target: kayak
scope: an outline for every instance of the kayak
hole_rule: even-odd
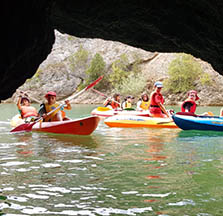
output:
[[[60,121],[46,122],[38,122],[32,126],[32,131],[39,132],[55,133],[59,134],[63,134],[82,135],[90,135],[97,127],[100,120],[100,118],[96,116],[89,116],[91,117],[87,117],[73,120]],[[15,124],[16,117],[13,117],[11,123],[11,125]],[[19,120],[17,121],[21,123],[21,121]]]
[[[219,131],[223,131],[223,117],[213,116],[205,116],[191,115],[187,115],[177,114],[177,113],[171,117],[173,118],[173,119],[176,125],[180,128],[184,130],[202,130]]]
[[[140,127],[159,128],[178,128],[176,124],[172,120],[168,118],[150,117],[139,116],[127,115],[115,115],[117,116],[108,117],[108,118],[104,120],[104,123],[110,127],[124,127],[128,128],[135,127]]]
[[[146,117],[150,116],[148,111],[144,111],[128,110],[114,110],[107,107],[98,107],[93,110],[92,109],[91,115],[96,116],[102,117],[103,118],[110,117],[116,115],[127,115],[144,116],[148,116]]]

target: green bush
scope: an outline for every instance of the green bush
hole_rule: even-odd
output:
[[[202,73],[202,69],[200,65],[195,59],[192,55],[186,54],[177,54],[177,58],[173,60],[170,64],[168,69],[169,79],[165,80],[164,83],[167,90],[174,93],[184,93],[191,89],[195,88],[196,81],[198,80]]]
[[[109,76],[109,80],[111,83],[112,87],[116,88],[120,87],[119,86],[126,77],[127,79],[128,73],[128,66],[129,62],[128,59],[124,53],[119,59],[113,62],[111,68],[112,66],[112,71],[110,75]]]
[[[136,74],[135,75],[132,71],[128,76],[127,78],[123,79],[122,83],[115,88],[114,91],[114,92],[118,92],[122,95],[130,95],[128,94],[138,95],[142,93],[146,85],[146,81],[144,77],[140,75]]]
[[[68,58],[70,64],[69,64],[71,71],[75,72],[77,68],[83,68],[85,69],[87,67],[88,57],[89,56],[88,51],[81,46],[80,46],[76,53],[75,53]]]
[[[104,75],[105,75],[105,69],[106,63],[104,61],[102,56],[98,53],[96,53],[94,57],[92,59],[89,67],[86,71],[87,78],[86,80],[86,84],[90,84],[92,81],[96,80],[99,76]],[[106,85],[106,80],[104,76],[104,79],[99,83],[95,87],[95,88],[100,89],[104,88]]]

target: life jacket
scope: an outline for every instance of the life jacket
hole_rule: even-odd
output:
[[[141,108],[144,110],[148,110],[150,105],[150,101],[144,101],[142,100],[140,105],[140,109]]]
[[[58,103],[57,103],[50,105],[47,103],[45,104],[43,105],[45,105],[45,109],[47,113],[55,109],[59,106],[61,105]],[[61,110],[59,109],[56,110],[44,119],[44,121],[47,121],[45,122],[50,121],[54,121],[55,119],[56,114]]]
[[[158,106],[157,101],[156,103],[155,97],[158,96],[162,105],[164,103],[164,99],[161,93],[153,92],[150,98],[150,107],[154,107]]]
[[[31,106],[22,106],[21,109],[21,117],[24,118],[30,117],[33,116],[38,116],[37,110],[33,107]]]
[[[132,104],[130,102],[126,101],[123,103],[123,109],[130,108],[132,108]]]
[[[162,94],[155,92],[154,91],[151,95],[150,100],[149,113],[150,111],[151,116],[156,117],[165,117],[165,116],[162,111],[161,109],[156,101],[156,97],[158,97],[160,103],[162,104],[164,103],[164,99],[162,95]]]
[[[111,101],[111,104],[110,104],[112,108],[112,109],[116,109],[120,107],[120,105],[114,101]]]
[[[188,111],[192,113],[195,113],[197,104],[196,103],[195,101],[191,100],[186,100],[182,103],[181,107],[181,111],[184,112],[188,112]]]

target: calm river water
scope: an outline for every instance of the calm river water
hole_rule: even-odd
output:
[[[79,136],[58,135],[41,133],[10,134],[9,119],[18,113],[15,104],[0,104],[0,113],[0,213],[9,216],[44,215],[141,215],[178,216],[184,215],[209,216],[223,215],[223,133],[217,132],[182,131],[178,129],[118,128],[110,128],[101,121],[98,127],[92,135],[83,137]],[[74,105],[72,110],[67,113],[72,118],[87,116],[96,105]],[[216,107],[201,108],[197,112],[211,111],[218,115],[220,108]]]

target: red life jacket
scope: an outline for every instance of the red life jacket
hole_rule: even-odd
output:
[[[111,101],[111,104],[110,104],[114,110],[115,109],[116,109],[120,107],[120,105],[114,101]]]
[[[150,107],[157,107],[158,105],[158,104],[155,99],[157,96],[159,100],[159,103],[160,101],[162,105],[164,103],[164,99],[161,93],[153,92],[150,98]]]
[[[186,100],[182,103],[181,107],[181,111],[184,112],[188,112],[188,111],[192,113],[195,113],[197,104],[196,103],[195,101],[191,100]]]
[[[22,106],[21,109],[21,114],[22,118],[26,118],[32,116],[38,116],[38,114],[35,108],[31,106]]]

